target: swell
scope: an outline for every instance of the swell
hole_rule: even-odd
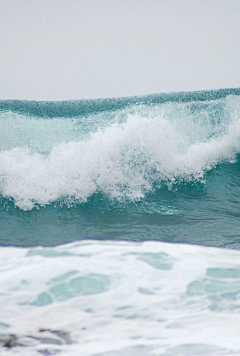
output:
[[[199,101],[197,102],[223,99],[230,95],[240,95],[240,88],[233,88],[231,89],[226,89],[206,91],[173,93],[155,94],[144,96],[121,98],[100,99],[90,100],[56,101],[34,101],[12,100],[0,100],[0,112],[7,112],[9,111],[29,116],[46,118],[67,117],[69,118],[83,116],[101,112],[121,110],[132,105],[150,105],[163,104],[168,102],[185,103]]]

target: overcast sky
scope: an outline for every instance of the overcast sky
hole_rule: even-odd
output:
[[[126,96],[165,92],[240,87],[240,0],[0,0],[0,99],[57,100]]]

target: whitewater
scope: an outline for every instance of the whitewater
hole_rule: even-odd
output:
[[[159,94],[137,97],[57,102],[17,101],[0,101],[0,295],[2,307],[0,311],[0,354],[45,355],[92,355],[125,356],[236,355],[240,354],[239,330],[240,326],[240,239],[239,230],[240,120],[240,88],[224,90]]]

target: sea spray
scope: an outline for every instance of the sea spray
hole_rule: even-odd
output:
[[[240,108],[239,99],[230,95],[226,98],[207,101],[182,102],[174,101],[161,104],[137,104],[116,111],[110,121],[106,111],[100,111],[101,121],[92,128],[92,117],[87,131],[88,118],[83,122],[82,117],[52,119],[47,117],[41,118],[21,114],[16,120],[14,112],[6,118],[2,113],[1,123],[3,132],[9,122],[13,128],[7,132],[8,138],[0,153],[0,188],[3,197],[13,198],[17,207],[25,210],[32,209],[35,205],[42,206],[63,199],[85,203],[89,197],[98,192],[102,192],[110,199],[127,199],[136,202],[154,189],[161,187],[162,183],[168,183],[169,188],[176,181],[196,181],[204,177],[204,173],[219,164],[234,160],[239,151],[240,124],[238,115]],[[30,138],[26,140],[25,129]],[[49,136],[44,140],[44,133]],[[18,131],[14,131],[15,126]]]
[[[151,240],[182,242],[239,248],[239,176],[240,94],[238,89],[204,92],[164,94],[129,98],[58,102],[0,101],[0,197],[1,223],[0,242],[4,245],[13,244],[18,246],[51,245],[84,239],[101,239],[138,241]]]

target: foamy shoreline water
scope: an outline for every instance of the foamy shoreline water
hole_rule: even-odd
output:
[[[231,355],[239,353],[239,340],[240,276],[239,251],[226,250],[187,245],[152,242],[145,243],[107,242],[84,241],[52,248],[37,248],[31,249],[1,248],[1,306],[1,334],[15,334],[22,345],[1,352],[6,355],[10,353],[30,355],[41,353],[52,354],[59,352],[63,355],[72,354],[99,355]]]

